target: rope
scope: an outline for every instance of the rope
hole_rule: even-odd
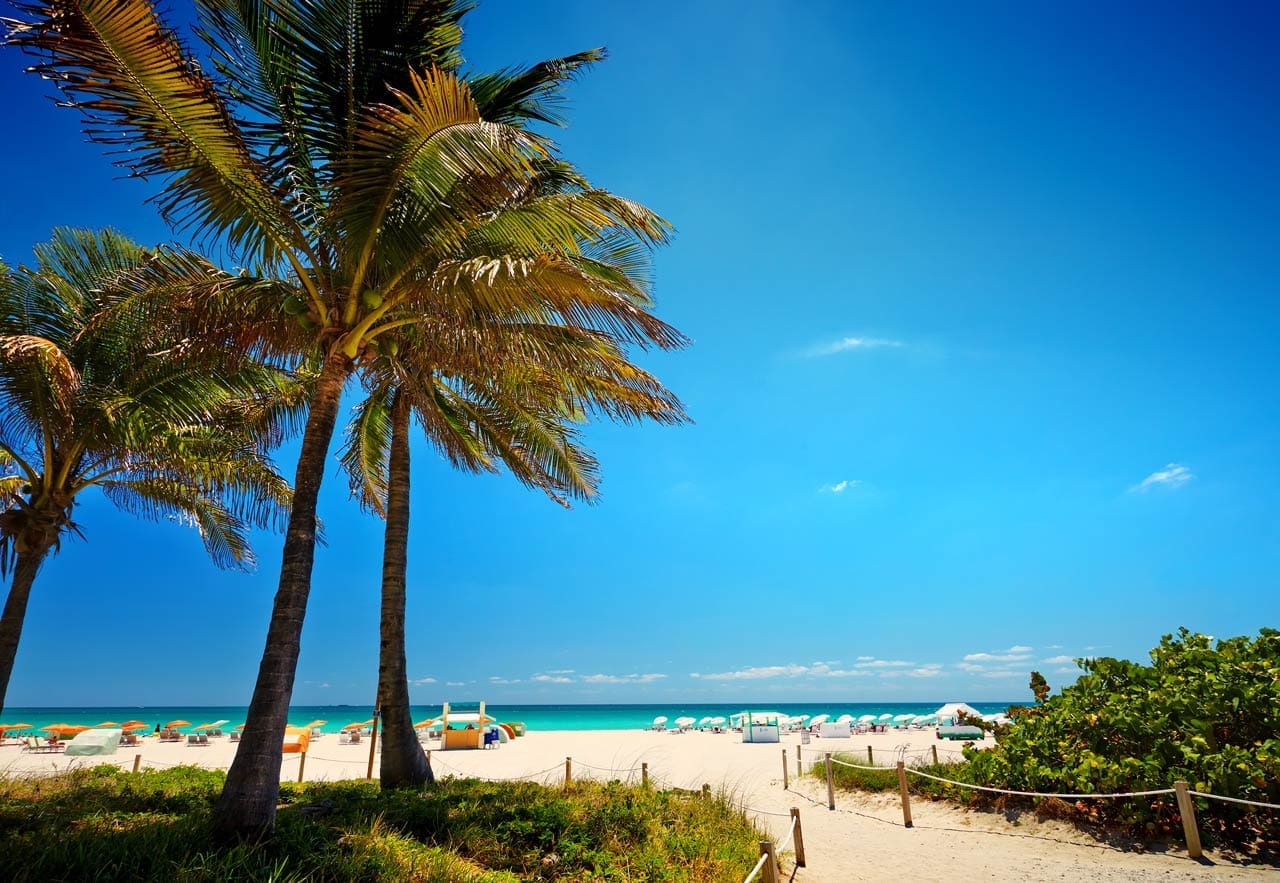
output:
[[[776,847],[776,852],[785,852],[794,837],[795,833],[797,820],[793,818],[792,822],[787,835],[784,839],[781,844]]]
[[[878,771],[890,771],[894,769],[893,767],[877,766],[871,766],[855,764],[843,761],[833,757],[831,763],[852,768],[865,770]]]
[[[1245,805],[1271,809],[1280,809],[1280,804],[1276,804],[1224,796],[1220,795],[1188,790],[1189,794],[1205,798]]]
[[[761,855],[759,859],[751,871],[744,880],[743,883],[751,883],[761,871],[765,863],[770,856],[766,853]]]
[[[791,817],[789,812],[782,812],[770,811],[744,806],[740,808],[742,812],[747,813],[747,812],[771,816],[785,817],[789,818]]]
[[[1122,793],[1086,794],[1043,793],[1019,791],[994,788],[967,783],[959,782],[932,775],[910,768],[906,768],[907,773],[929,779],[966,788],[992,793],[1038,798],[1079,799],[1117,799],[1168,794],[1175,793],[1173,788]]]
[[[573,762],[573,768],[581,767],[611,774],[616,773],[630,773],[640,769],[636,765],[628,768],[606,768],[595,766],[581,762],[575,759]]]

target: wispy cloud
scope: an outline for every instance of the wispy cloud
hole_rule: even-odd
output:
[[[465,686],[465,682],[455,681],[448,681],[445,686],[454,687],[458,687]]]
[[[818,662],[811,665],[789,664],[785,665],[753,666],[736,670],[713,673],[691,673],[690,677],[695,679],[728,681],[739,680],[759,680],[777,678],[798,678],[802,677],[833,678],[856,677],[867,676],[869,672],[853,669],[838,669],[827,663]]]
[[[943,665],[936,663],[925,664],[906,673],[909,677],[920,678],[930,678],[938,676],[943,673]]]
[[[835,355],[843,352],[881,348],[898,348],[906,345],[901,341],[885,338],[848,336],[827,343],[816,345],[805,351],[805,356],[811,358],[823,357]]]
[[[530,680],[536,682],[547,683],[564,684],[571,683],[573,679],[562,674],[549,673],[542,673],[532,676]]]
[[[1041,660],[1042,664],[1060,664],[1058,665],[1074,662],[1073,657],[1066,655],[1058,655]]]
[[[647,684],[667,677],[667,675],[658,673],[635,673],[624,675],[611,675],[598,673],[581,677],[582,682],[592,684],[628,684],[632,683]]]
[[[420,686],[437,683],[437,679],[430,677],[425,677],[410,681],[411,685],[416,686]]]
[[[859,480],[845,479],[831,484],[824,485],[818,490],[822,493],[840,494],[855,487],[861,483]]]
[[[1172,489],[1176,489],[1184,485],[1195,477],[1187,466],[1176,463],[1169,463],[1162,469],[1152,473],[1145,478],[1138,484],[1131,487],[1130,492],[1144,492],[1157,487],[1166,487]]]
[[[521,679],[509,679],[497,676],[490,676],[488,680],[491,684],[498,685],[509,685],[521,683]]]
[[[867,658],[859,657],[859,661],[855,663],[855,668],[906,668],[914,666],[915,662],[900,660],[887,660],[875,658]]]
[[[1024,661],[1031,658],[1032,647],[1021,645],[1015,645],[1005,650],[992,653],[984,652],[967,653],[963,658],[965,662],[998,662],[1003,663]]]
[[[980,676],[984,678],[1001,678],[1026,676],[1027,672],[1017,669],[998,669],[981,672]]]
[[[965,672],[974,673],[985,671],[985,666],[977,664],[964,662],[958,663],[955,667]]]

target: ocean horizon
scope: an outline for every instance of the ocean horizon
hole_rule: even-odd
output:
[[[501,721],[519,721],[536,731],[627,730],[648,728],[656,716],[697,718],[723,716],[745,711],[777,711],[791,715],[850,714],[856,718],[865,714],[931,714],[945,702],[760,702],[724,703],[566,704],[487,704],[487,711]],[[175,720],[187,720],[193,726],[226,719],[226,730],[244,722],[248,706],[207,706],[187,705],[143,706],[139,705],[49,707],[15,706],[4,709],[2,723],[27,723],[37,729],[56,723],[91,726],[108,721],[144,720],[153,727]],[[290,707],[289,724],[300,726],[319,719],[327,722],[321,729],[335,732],[347,724],[366,720],[374,714],[372,705],[309,705]],[[983,714],[1002,712],[1017,702],[969,702]],[[442,705],[414,705],[412,710],[415,720],[439,715]]]

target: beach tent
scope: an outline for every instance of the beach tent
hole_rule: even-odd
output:
[[[65,751],[65,756],[102,756],[114,754],[118,748],[122,732],[121,728],[105,728],[103,729],[88,729],[76,735],[67,745]]]
[[[976,709],[964,702],[953,702],[944,705],[934,712],[934,716],[943,720],[954,718],[961,712],[974,717],[980,717],[981,713]]]
[[[788,716],[772,711],[762,711],[758,712],[743,712],[736,715],[731,715],[731,719],[741,723],[744,743],[771,742],[775,743],[780,742],[781,733],[780,728],[788,721]]]

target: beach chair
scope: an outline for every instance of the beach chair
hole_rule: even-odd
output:
[[[29,751],[37,753],[41,751],[41,745],[37,737],[32,736],[25,739],[23,747],[23,751]]]
[[[348,744],[359,744],[361,741],[361,735],[359,730],[348,731]]]
[[[209,738],[207,734],[200,734],[198,737],[198,744],[205,747],[210,745]]]
[[[189,734],[187,737],[187,743],[188,747],[196,746],[199,745],[199,737],[195,734]]]
[[[235,730],[230,733],[229,740],[231,742],[240,742],[240,732]]]

